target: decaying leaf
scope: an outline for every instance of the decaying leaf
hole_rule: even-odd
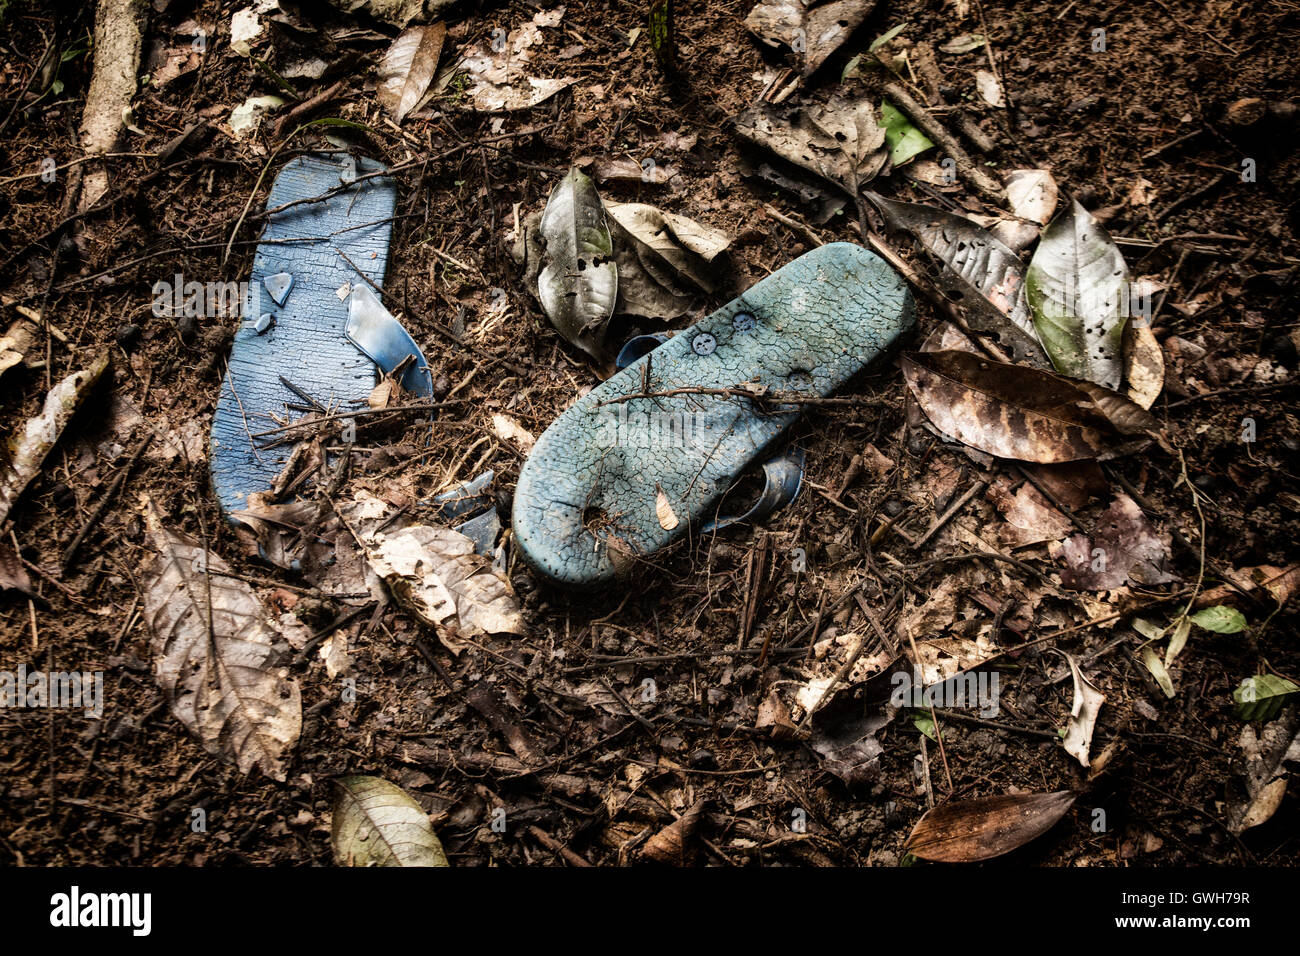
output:
[[[601,201],[590,178],[575,168],[553,190],[540,220],[540,230],[546,244],[546,263],[538,277],[539,296],[546,313],[563,337],[595,358],[603,361],[607,323],[617,300],[618,274],[613,257],[612,241]]]
[[[285,780],[284,757],[297,743],[301,729],[301,697],[299,687],[278,664],[277,634],[268,622],[267,611],[247,583],[222,573],[230,570],[223,560],[186,535],[162,528],[151,506],[146,512],[150,543],[157,553],[145,573],[143,593],[144,617],[153,635],[154,672],[173,714],[195,734],[208,752],[234,762],[243,774],[258,766],[269,778]]]
[[[525,627],[516,597],[507,579],[493,570],[485,558],[475,553],[473,540],[457,531],[424,525],[409,525],[400,529],[360,534],[369,564],[386,583],[398,602],[422,622],[435,629],[443,645],[456,654],[468,646],[459,638],[490,634],[525,634]]]
[[[760,0],[745,19],[745,26],[762,41],[773,47],[786,46],[796,53],[802,76],[808,77],[833,53],[838,49],[866,18],[875,6],[875,0],[838,0],[811,7],[800,0]]]
[[[1037,239],[1041,228],[1049,222],[1057,206],[1059,194],[1057,185],[1050,172],[1044,169],[1016,169],[1006,175],[1006,196],[1013,218],[999,219],[990,229],[993,236],[1018,254]]]
[[[884,749],[875,735],[893,719],[897,711],[893,708],[885,708],[878,712],[816,727],[809,744],[818,755],[824,768],[852,787],[867,785],[876,780],[880,775],[879,757]]]
[[[644,859],[666,865],[683,866],[691,864],[697,849],[694,839],[706,801],[700,800],[690,807],[676,820],[661,830],[649,839],[641,851],[641,855]]]
[[[1063,542],[1062,557],[1066,566],[1061,573],[1062,585],[1075,590],[1111,590],[1129,583],[1146,586],[1175,582],[1179,578],[1167,570],[1171,540],[1169,535],[1157,533],[1136,503],[1122,491],[1098,518],[1092,536],[1075,535]]]
[[[1039,342],[1025,297],[1023,264],[1015,253],[982,227],[961,216],[925,205],[897,202],[869,192],[866,197],[876,206],[891,231],[909,233],[941,266],[934,278],[940,289],[965,310],[967,323],[975,330],[995,334],[1017,362],[1043,368],[1051,366]]]
[[[1238,742],[1245,756],[1244,781],[1244,794],[1234,795],[1228,809],[1228,826],[1233,833],[1239,834],[1252,827],[1265,823],[1274,815],[1286,792],[1288,779],[1283,764],[1300,739],[1300,710],[1292,706],[1283,714],[1265,725],[1259,733],[1249,723],[1243,728]]]
[[[36,329],[33,324],[25,319],[19,319],[12,324],[4,336],[0,338],[0,375],[4,374],[7,370],[24,361],[27,352],[35,340]]]
[[[1172,679],[1160,657],[1152,646],[1148,645],[1142,648],[1140,652],[1140,658],[1160,687],[1163,693],[1171,699],[1177,695]]]
[[[31,588],[31,580],[18,554],[7,541],[0,541],[0,594],[10,589],[31,597],[36,597]]]
[[[1125,325],[1123,354],[1125,395],[1142,409],[1150,409],[1163,389],[1165,376],[1165,367],[1163,351],[1149,324],[1145,323],[1130,322]]]
[[[38,472],[46,456],[55,445],[67,424],[99,381],[109,364],[109,354],[105,351],[86,368],[69,375],[51,389],[47,395],[41,414],[30,419],[5,442],[0,468],[0,526],[5,522],[18,498]]]
[[[939,430],[979,450],[1000,457],[1040,463],[1067,462],[1104,455],[1116,434],[1138,434],[1157,425],[1149,415],[1113,392],[1115,403],[1105,395],[1093,396],[1073,382],[1046,370],[998,362],[958,349],[933,352],[906,353],[900,358],[905,378],[920,407]]]
[[[665,530],[674,530],[680,522],[672,508],[671,503],[666,493],[660,485],[656,482],[656,516],[661,527]]]
[[[1117,390],[1123,383],[1123,341],[1128,312],[1128,269],[1116,243],[1083,206],[1074,201],[1048,225],[1025,274],[1026,296],[1040,340],[1058,372]]]
[[[648,204],[605,201],[604,208],[607,213],[617,266],[618,290],[616,312],[665,319],[675,318],[691,309],[699,292],[712,293],[717,287],[720,257],[731,243],[727,234],[680,215],[666,212]]]
[[[1006,104],[1005,95],[998,77],[992,71],[982,69],[976,71],[975,78],[977,91],[985,103],[996,108],[1005,108]]]
[[[541,29],[554,26],[560,21],[556,11],[539,11],[532,20],[511,31],[498,50],[490,40],[465,48],[459,67],[466,71],[472,82],[463,99],[457,98],[454,103],[481,112],[515,111],[535,106],[576,82],[576,77],[540,78],[527,73],[532,65],[532,48],[546,42]],[[440,77],[440,87],[451,80],[454,69]],[[561,15],[564,8],[556,8]]]
[[[1069,790],[1043,794],[1021,793],[952,802],[938,806],[927,812],[917,823],[907,841],[906,849],[915,856],[937,862],[960,863],[981,861],[1007,853],[1042,835],[1060,820],[1073,804],[1078,795]]]
[[[398,124],[417,106],[428,90],[434,76],[446,34],[446,25],[440,22],[431,25],[411,27],[398,37],[380,60],[377,71],[376,95],[380,104]]]
[[[449,867],[441,844],[433,830],[427,815],[417,802],[399,787],[381,778],[370,776],[350,776],[337,779],[331,829],[331,841],[336,864],[345,866]]]
[[[537,440],[533,434],[515,419],[502,413],[494,413],[492,419],[494,432],[498,437],[515,443],[525,454],[529,452]]]
[[[1091,741],[1100,709],[1106,699],[1103,693],[1083,676],[1074,657],[1066,654],[1073,680],[1073,703],[1064,743],[1066,752],[1078,759],[1082,766],[1088,767]]]
[[[889,149],[885,141],[885,132],[877,123],[874,106],[868,99],[854,100],[835,93],[826,105],[797,108],[754,107],[737,117],[736,129],[743,138],[771,151],[783,159],[815,174],[842,188],[852,196],[881,171],[889,161]]]

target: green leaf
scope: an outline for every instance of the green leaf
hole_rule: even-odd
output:
[[[870,44],[868,52],[874,53],[900,34],[909,25],[905,22],[891,29],[879,37]]]
[[[928,149],[935,144],[910,122],[907,117],[887,100],[883,100],[881,109],[887,144],[890,150],[890,158],[893,166],[898,167],[910,162],[915,156]]]
[[[1276,717],[1284,705],[1287,697],[1300,691],[1300,686],[1284,678],[1269,674],[1246,677],[1232,695],[1239,716],[1247,720],[1267,721]]]
[[[1058,372],[1118,391],[1123,381],[1123,338],[1127,318],[1128,270],[1116,243],[1084,207],[1075,200],[1047,226],[1026,273],[1026,296],[1042,343]]]
[[[1232,634],[1240,632],[1246,628],[1247,622],[1243,615],[1237,610],[1227,606],[1219,605],[1203,609],[1190,616],[1190,620],[1204,629],[1223,634]]]
[[[938,741],[938,736],[934,721],[930,715],[924,711],[918,711],[913,714],[913,723],[915,727],[932,740]]]

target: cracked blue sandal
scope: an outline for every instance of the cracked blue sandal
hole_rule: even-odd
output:
[[[342,153],[296,157],[278,173],[267,202],[268,219],[259,243],[212,426],[210,462],[212,485],[224,515],[246,508],[248,494],[268,491],[293,451],[293,442],[270,442],[256,437],[281,423],[299,401],[334,414],[362,407],[379,374],[389,374],[405,362],[401,382],[408,391],[429,400],[433,393],[428,365],[418,345],[381,303],[378,294],[386,272],[397,188],[380,163]]]
[[[716,312],[644,354],[576,402],[542,434],[520,472],[513,503],[513,534],[527,563],[554,583],[576,589],[590,589],[614,580],[689,533],[759,518],[796,493],[802,474],[802,452],[773,457],[800,416],[801,406],[782,397],[828,397],[889,347],[914,323],[912,298],[900,276],[877,255],[851,243],[834,243],[811,251],[766,278]],[[733,520],[718,516],[720,499],[752,468],[764,461],[766,487],[756,508]]]

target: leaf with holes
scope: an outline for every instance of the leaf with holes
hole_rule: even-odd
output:
[[[885,141],[885,132],[877,123],[874,104],[865,99],[855,101],[837,93],[826,105],[803,108],[756,106],[735,118],[736,130],[743,138],[774,153],[786,161],[824,178],[852,195],[882,171],[889,159],[889,149]]]
[[[301,729],[301,694],[298,686],[279,663],[278,635],[270,624],[264,607],[249,585],[224,573],[230,570],[224,561],[188,536],[162,527],[151,505],[146,510],[149,542],[157,554],[145,570],[143,593],[144,617],[153,635],[154,673],[174,716],[193,732],[208,752],[233,762],[245,774],[255,766],[270,778],[285,780],[284,756],[297,744]]]
[[[919,858],[937,862],[962,863],[986,860],[1009,852],[1044,834],[1062,818],[1078,796],[1069,790],[1043,794],[1021,793],[950,802],[931,809],[918,821],[907,841],[906,850]]]
[[[1123,342],[1128,310],[1128,269],[1116,243],[1080,203],[1075,201],[1048,225],[1025,275],[1026,296],[1040,340],[1058,372],[1118,390],[1124,381]]]
[[[604,361],[607,326],[617,298],[618,277],[611,237],[600,198],[591,179],[575,167],[553,190],[540,220],[540,230],[546,245],[545,264],[538,278],[539,298],[548,317],[563,337],[600,361]]]
[[[337,780],[331,828],[331,840],[335,861],[342,866],[427,867],[448,867],[449,863],[427,815],[417,802],[402,789],[383,779],[371,776],[350,776]]]
[[[1023,264],[1015,253],[982,227],[961,216],[925,205],[897,202],[870,192],[866,196],[877,208],[891,231],[909,233],[939,265],[935,279],[942,292],[965,311],[967,324],[974,330],[994,334],[1017,362],[1041,368],[1050,368],[1050,363],[1039,342],[1025,297]]]
[[[442,644],[457,655],[468,646],[463,638],[489,634],[524,634],[525,627],[515,594],[507,578],[495,571],[486,559],[475,553],[473,540],[452,529],[415,524],[360,535],[370,567],[384,580],[400,605],[436,631]]]

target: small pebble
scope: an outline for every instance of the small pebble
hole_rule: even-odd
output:
[[[141,335],[141,329],[138,325],[132,324],[125,324],[120,327],[116,334],[116,341],[119,346],[128,352],[132,351],[139,342]]]

